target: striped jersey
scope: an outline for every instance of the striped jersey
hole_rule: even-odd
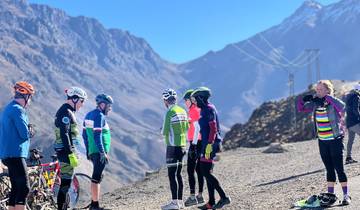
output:
[[[165,138],[165,142],[167,146],[186,146],[186,139],[187,131],[189,127],[188,119],[186,111],[184,109],[177,105],[171,105],[168,110],[165,116],[162,130],[162,134],[163,134]]]
[[[94,153],[108,153],[110,149],[111,139],[110,129],[105,116],[99,109],[96,109],[86,114],[84,122],[83,125],[84,128],[83,133],[83,137],[85,145],[89,155],[93,154]]]
[[[317,130],[318,138],[321,140],[332,140],[335,138],[334,135],[330,122],[327,111],[328,110],[324,107],[317,107],[315,111],[315,118]]]

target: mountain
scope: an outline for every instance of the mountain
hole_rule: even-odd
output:
[[[290,97],[276,101],[269,101],[264,103],[254,110],[248,121],[244,124],[238,123],[232,126],[230,130],[226,134],[224,138],[224,149],[233,149],[239,147],[261,147],[270,145],[272,143],[286,143],[302,141],[313,139],[315,138],[312,117],[312,113],[306,113],[296,112],[296,128],[292,122],[292,112],[298,98],[308,94],[312,94],[315,87],[311,86],[309,90],[300,94],[295,97]],[[335,92],[335,96],[341,99],[345,102],[346,94],[350,92],[358,81],[350,82],[336,80],[333,81]]]
[[[159,133],[165,108],[161,99],[161,92],[164,88],[171,87],[176,88],[186,85],[186,81],[182,78],[174,65],[162,59],[145,40],[120,29],[107,29],[100,23],[94,19],[81,16],[75,17],[68,16],[64,11],[43,5],[30,4],[23,0],[1,0],[0,5],[0,78],[0,110],[12,98],[12,85],[19,80],[27,80],[35,86],[36,92],[33,102],[29,108],[30,121],[36,125],[37,134],[32,141],[33,147],[40,147],[45,153],[49,154],[53,152],[51,146],[54,140],[53,122],[56,111],[66,99],[64,89],[74,85],[84,88],[88,93],[89,99],[78,113],[78,120],[81,124],[85,113],[95,108],[95,95],[103,92],[112,95],[115,101],[112,112],[108,118],[112,134],[111,162],[108,168],[108,174],[112,174],[113,183],[125,183],[137,180],[143,176],[145,171],[161,166],[165,160],[163,143]],[[88,161],[84,161],[82,170],[87,170],[89,166]]]
[[[288,82],[288,71],[295,71],[295,92],[305,90],[309,84],[307,73],[308,58],[314,71],[316,65],[314,61],[317,54],[313,52],[310,57],[303,50],[308,49],[320,49],[319,64],[322,79],[338,79],[351,80],[360,79],[360,73],[358,69],[360,62],[357,56],[360,52],[359,41],[360,43],[360,31],[359,27],[360,21],[360,1],[354,0],[344,0],[325,6],[311,0],[303,3],[294,13],[279,24],[257,34],[245,40],[228,45],[221,50],[215,52],[211,51],[201,57],[180,65],[179,69],[183,71],[192,88],[200,84],[209,86],[214,91],[213,101],[219,110],[221,119],[227,127],[239,122],[244,124],[249,118],[253,110],[265,101],[287,97],[289,93]],[[312,82],[314,82],[315,73],[312,74]]]

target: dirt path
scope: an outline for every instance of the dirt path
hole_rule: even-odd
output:
[[[214,172],[219,179],[226,192],[231,196],[233,203],[224,209],[289,209],[293,202],[311,195],[326,191],[325,173],[324,168],[319,155],[317,141],[307,141],[298,143],[288,144],[284,146],[289,152],[274,154],[268,154],[262,153],[264,148],[255,149],[241,148],[223,153],[219,162],[215,165]],[[162,170],[157,174],[155,174],[143,181],[119,189],[111,193],[105,195],[103,201],[109,209],[157,209],[171,198],[166,170]],[[360,164],[346,165],[346,171],[349,178],[349,189],[350,193],[353,198],[353,203],[347,207],[336,207],[336,209],[359,209],[360,203],[360,172],[359,168]],[[354,158],[360,161],[360,145],[356,142],[354,146]],[[185,183],[184,192],[185,198],[189,195],[187,177],[184,169],[183,171],[184,185]],[[341,198],[342,196],[340,185],[336,185],[336,190]],[[186,209],[198,209],[195,207]]]

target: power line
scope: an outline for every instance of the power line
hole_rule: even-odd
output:
[[[300,58],[304,55],[305,55],[304,51],[297,56],[296,58],[291,61],[289,60],[285,57],[280,54],[277,50],[278,49],[273,48],[269,41],[267,41],[268,45],[271,46],[272,50],[273,51],[278,53],[274,53],[279,57],[277,58],[282,58],[287,60],[288,64],[280,63],[282,62],[277,61],[266,53],[250,40],[248,38],[247,42],[252,46],[261,54],[267,58],[267,59],[272,61],[276,64],[270,64],[273,65],[278,65],[278,67],[296,67],[300,68],[305,66],[309,63],[305,63],[306,60],[309,60],[307,59],[313,55],[309,54],[308,53],[307,57]],[[313,60],[309,61],[311,62],[315,61]],[[298,62],[297,60],[302,60]],[[295,61],[296,59],[296,63]]]
[[[314,62],[319,56],[320,54],[319,50],[318,52],[312,52],[314,53],[310,56],[313,57],[305,63],[300,64],[295,66],[296,67],[303,67]]]
[[[264,56],[269,60],[273,61],[277,65],[285,67],[289,65],[287,64],[282,63],[278,61],[277,61],[273,58],[267,54],[256,45],[251,41],[250,40],[249,38],[247,41],[247,42],[255,48],[258,52]]]
[[[260,33],[259,34],[260,38],[267,43],[268,46],[277,54],[278,54],[279,57],[284,59],[288,64],[292,64],[292,61],[291,61],[286,57],[281,54],[276,47],[275,49],[272,44]]]
[[[269,66],[275,68],[279,67],[277,66],[279,65],[270,64],[266,62],[261,60],[262,59],[259,59],[252,55],[246,52],[246,51],[239,47],[234,44],[229,45],[231,46],[238,50],[247,56],[255,61],[264,65]]]
[[[292,70],[296,67],[300,68],[308,65],[308,81],[312,84],[312,78],[311,65],[316,59],[317,75],[317,79],[320,79],[319,55],[320,54],[319,49],[306,50],[299,54],[296,58],[291,61],[280,53],[277,48],[275,48],[260,32],[259,34],[260,38],[269,46],[274,54],[279,60],[278,62],[275,57],[274,59],[266,53],[256,45],[249,39],[246,41],[250,44],[262,55],[266,58],[276,63],[275,68],[283,67],[292,67],[284,70],[288,72],[289,95],[290,99],[294,97],[295,102],[295,73],[299,70]],[[296,102],[292,104],[291,109],[292,117],[290,118],[290,122],[295,130],[297,126],[296,118],[296,114],[297,115],[295,106]],[[286,64],[282,63],[281,59],[285,60]]]

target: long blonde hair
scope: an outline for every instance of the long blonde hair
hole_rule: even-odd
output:
[[[319,84],[325,85],[323,86],[328,90],[329,94],[329,95],[333,95],[334,93],[334,87],[331,81],[329,80],[319,80],[318,83]]]

